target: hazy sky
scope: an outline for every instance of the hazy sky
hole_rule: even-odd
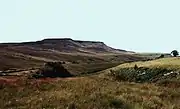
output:
[[[10,42],[31,41],[40,40],[46,38],[63,38],[67,37],[75,39],[84,40],[95,40],[102,41],[111,46],[117,48],[136,51],[139,52],[169,52],[173,49],[177,49],[180,50],[180,0],[0,0],[0,42]]]

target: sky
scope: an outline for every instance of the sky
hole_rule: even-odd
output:
[[[174,49],[180,50],[180,43],[179,45],[180,37],[180,0],[0,0],[0,42],[17,42],[32,41],[41,40],[47,38],[70,38],[79,40],[102,41],[108,45],[116,48],[134,51],[139,52],[170,52]]]

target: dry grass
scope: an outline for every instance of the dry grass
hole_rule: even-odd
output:
[[[19,80],[18,85],[15,86],[11,84],[11,85],[6,84],[5,86],[0,88],[0,108],[5,109],[9,108],[14,109],[18,108],[19,109],[27,108],[30,109],[43,109],[41,108],[50,109],[63,109],[65,108],[70,109],[74,109],[75,106],[78,109],[109,109],[114,108],[121,109],[179,109],[180,105],[180,88],[174,89],[165,87],[157,86],[153,84],[141,84],[124,82],[120,82],[114,81],[104,78],[95,76],[91,77],[81,77],[73,79],[40,80]]]
[[[136,65],[139,67],[149,67],[153,68],[151,67],[157,67],[155,68],[161,67],[169,69],[173,69],[177,70],[178,69],[179,71],[180,67],[180,58],[178,57],[173,57],[169,58],[164,58],[151,61],[141,62],[136,62],[128,63],[120,65],[114,69],[124,68],[127,67],[125,68],[130,67],[134,67]]]

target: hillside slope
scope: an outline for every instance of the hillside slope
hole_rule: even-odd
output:
[[[140,83],[154,83],[165,86],[172,87],[180,87],[180,58],[178,57],[172,57],[170,58],[164,58],[150,61],[140,62],[135,62],[122,64],[118,66],[101,72],[103,76],[115,79],[119,81],[124,81]]]
[[[66,67],[76,74],[81,73],[94,72],[118,65],[119,64],[125,62],[141,60],[145,59],[144,58],[139,56],[134,55],[130,52],[123,50],[115,49],[110,47],[106,45],[102,42],[86,41],[80,41],[64,38],[66,39],[45,39],[41,41],[34,42],[14,43],[8,43],[0,44],[0,71],[2,70],[15,69],[21,69],[38,68],[42,66],[45,62],[49,62],[56,61],[64,62]],[[96,67],[101,67],[99,68],[94,68]]]

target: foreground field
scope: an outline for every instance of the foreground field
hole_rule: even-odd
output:
[[[99,72],[97,75],[91,75],[82,77],[68,78],[64,79],[58,78],[33,79],[29,79],[22,77],[1,77],[0,95],[0,108],[5,109],[17,109],[43,109],[80,109],[180,109],[180,85],[169,86],[163,85],[158,82],[151,82],[147,81],[140,83],[133,81],[124,80],[118,79],[120,80],[114,79],[112,75],[108,75],[113,72],[111,70],[116,71],[117,74],[121,73],[121,69],[126,68],[130,68],[134,69],[135,63],[138,67],[146,67],[151,69],[156,68],[166,68],[173,71],[179,71],[180,58],[166,58],[157,60],[145,62],[139,62],[124,64],[114,68]],[[179,85],[179,74],[168,79],[175,80]],[[128,73],[131,74],[131,72]]]
[[[104,109],[116,108],[129,109],[179,109],[180,105],[180,88],[176,88],[174,89],[166,87],[158,86],[154,84],[140,84],[136,83],[120,82],[109,80],[104,78],[90,77],[83,77],[79,78],[58,80],[53,80],[49,79],[43,80],[20,81],[15,84],[11,84],[9,80],[9,85],[1,86],[0,95],[1,93],[0,100],[0,108],[3,109],[11,108],[12,109],[17,109],[15,108],[22,109],[24,108],[29,109],[43,109],[41,108],[50,109],[65,109],[63,108],[72,109]]]

